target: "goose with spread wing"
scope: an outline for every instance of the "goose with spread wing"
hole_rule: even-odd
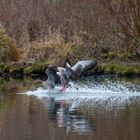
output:
[[[68,84],[70,80],[75,81],[76,81],[79,76],[83,73],[89,70],[90,69],[91,69],[96,65],[96,61],[92,60],[84,60],[82,61],[78,61],[75,65],[71,67],[69,63],[67,62],[65,63],[65,67],[49,68],[46,70],[46,75],[47,73],[48,78],[44,85],[46,85],[49,89],[53,89],[57,83],[63,86],[61,90],[59,91],[64,91],[68,86]]]

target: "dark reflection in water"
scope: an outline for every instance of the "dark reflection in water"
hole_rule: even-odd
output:
[[[32,87],[34,89],[35,85],[33,79],[21,80],[23,81],[18,80],[10,81],[8,83],[4,81],[0,82],[0,140],[67,140],[65,139],[74,140],[128,140],[140,140],[140,97],[133,98],[128,102],[121,105],[117,104],[109,107],[105,107],[111,104],[111,101],[100,102],[92,100],[89,101],[81,100],[81,103],[74,112],[70,110],[71,105],[69,101],[65,100],[57,100],[57,101],[53,98],[46,98],[38,99],[33,96],[28,96],[26,95],[14,94],[20,91],[25,91]]]
[[[50,98],[48,101],[47,109],[48,111],[48,117],[50,120],[55,119],[56,119],[58,127],[63,128],[64,128],[65,132],[66,133],[75,132],[79,134],[88,134],[93,132],[94,128],[90,122],[86,117],[82,115],[77,113],[78,112],[70,112],[69,109],[69,105],[65,100],[61,101],[55,101],[55,99],[54,98]]]
[[[13,95],[8,97],[7,97],[6,101],[3,105],[1,110],[0,108],[0,140],[24,140],[28,139],[32,140],[59,139],[67,139],[65,138],[74,139],[72,138],[77,139],[77,136],[83,138],[79,135],[85,133],[92,132],[92,126],[84,116],[80,115],[72,114],[68,114],[67,110],[67,106],[66,108],[61,104],[57,103],[56,107],[54,108],[44,106],[40,100],[38,100],[34,97],[29,97],[25,95]],[[50,107],[54,105],[52,104],[51,106],[49,102]],[[86,136],[85,134],[84,139]]]

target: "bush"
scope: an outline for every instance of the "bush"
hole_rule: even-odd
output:
[[[14,42],[5,32],[4,28],[0,25],[0,62],[4,62],[17,61],[20,59],[20,54],[16,47],[16,46]]]
[[[25,43],[23,48],[24,48],[22,57],[22,61],[24,62],[28,62],[32,63],[42,61],[46,61],[49,63],[57,65],[57,64],[62,65],[63,65],[66,59],[68,59],[73,63],[77,62],[78,60],[85,59],[90,59],[94,58],[94,54],[92,50],[88,50],[90,49],[83,40],[82,38],[77,35],[72,36],[69,41],[66,42],[59,32],[55,33],[50,33],[48,37],[47,35],[44,40],[40,41],[33,41],[29,44],[30,43]]]

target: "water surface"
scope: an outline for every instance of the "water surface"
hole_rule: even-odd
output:
[[[72,140],[86,140],[84,139],[91,140],[140,140],[140,87],[139,78],[132,78],[126,79],[122,78],[118,78],[115,76],[101,76],[97,77],[93,76],[91,77],[83,78],[73,85],[67,89],[62,93],[59,92],[60,87],[56,87],[56,90],[51,91],[43,87],[41,83],[36,80],[31,78],[17,79],[0,79],[0,140],[63,140],[67,139]]]

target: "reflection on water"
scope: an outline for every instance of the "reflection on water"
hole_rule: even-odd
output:
[[[4,79],[0,79],[0,140],[63,140],[67,139],[72,140],[78,140],[76,139],[85,140],[85,139],[92,140],[94,139],[99,140],[140,140],[140,90],[139,79],[121,79],[100,77],[98,78],[93,77],[89,78],[83,79],[78,83],[80,90],[76,91],[70,87],[65,93],[49,93],[48,90],[42,88],[40,83],[33,79],[15,79],[17,80],[9,79],[6,82]],[[18,93],[27,93],[25,94],[16,94]]]
[[[79,134],[91,133],[92,132],[94,127],[90,124],[89,120],[84,116],[75,112],[70,112],[69,109],[69,105],[66,101],[62,101],[56,102],[54,98],[50,98],[47,103],[48,117],[50,119],[56,119],[57,121],[57,123],[58,127],[63,128],[64,128],[64,129],[67,134],[71,132],[75,132]]]

